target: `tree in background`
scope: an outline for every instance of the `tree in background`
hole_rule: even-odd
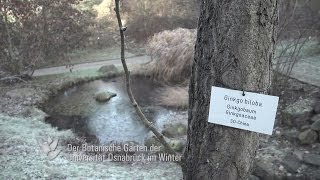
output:
[[[210,100],[211,87],[216,86],[234,89],[242,89],[249,91],[261,92],[268,91],[271,83],[271,62],[274,50],[276,40],[275,25],[276,27],[278,17],[277,13],[278,5],[277,0],[264,1],[258,0],[233,0],[229,1],[209,0],[203,0],[200,5],[200,13],[193,66],[189,92],[188,140],[185,152],[186,167],[184,169],[184,175],[185,179],[198,179],[209,180],[213,179],[244,180],[248,179],[251,172],[251,167],[254,160],[259,141],[259,137],[257,133],[237,129],[208,123],[209,106]]]
[[[3,26],[0,27],[1,39],[0,54],[2,69],[13,74],[22,74],[38,65],[42,62],[47,61],[51,58],[62,55],[71,50],[80,46],[86,39],[89,35],[87,28],[91,22],[92,15],[90,13],[76,9],[75,7],[81,0],[32,0],[28,1],[6,0],[0,0],[0,22]]]
[[[122,5],[123,10],[126,14],[126,20],[128,28],[127,35],[138,42],[144,42],[149,37],[156,33],[160,32],[164,30],[171,30],[179,27],[191,29],[196,27],[197,15],[198,11],[197,7],[198,7],[196,0],[174,0],[170,1],[156,0],[151,1],[149,0],[123,0]]]

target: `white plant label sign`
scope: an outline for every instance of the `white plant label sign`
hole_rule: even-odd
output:
[[[279,97],[248,92],[245,92],[244,97],[242,91],[227,89],[213,86],[211,90],[211,94],[209,114],[209,122],[216,124],[222,125],[255,132],[272,135],[273,128],[278,104]]]

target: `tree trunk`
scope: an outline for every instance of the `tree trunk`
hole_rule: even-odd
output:
[[[21,74],[21,73],[23,66],[21,59],[18,58],[14,50],[14,45],[12,41],[12,37],[11,35],[12,31],[9,24],[8,15],[8,7],[3,7],[2,10],[4,21],[4,26],[6,31],[7,37],[7,43],[8,53],[10,61],[10,65],[8,66],[11,72],[15,74]]]
[[[44,3],[42,7],[42,21],[43,25],[42,34],[42,38],[41,42],[42,46],[43,59],[46,60],[48,59],[48,31],[49,33],[48,29],[47,14],[47,8],[48,4]]]
[[[11,61],[14,62],[15,58],[16,59],[14,55],[13,44],[12,42],[11,31],[9,27],[8,18],[8,14],[7,9],[6,7],[2,8],[4,9],[3,13],[4,21],[4,25],[6,32],[7,35],[8,49],[9,56]]]
[[[277,0],[230,0],[226,1],[214,0],[202,0],[200,6],[200,13],[192,74],[189,91],[188,143],[185,152],[186,167],[183,170],[185,179],[217,180],[222,179],[230,180],[239,179],[247,180],[251,172],[251,167],[255,157],[259,141],[259,135],[256,133],[208,123],[208,119],[210,98],[211,86],[216,86],[241,90],[267,93],[271,83],[271,62],[273,55],[275,43],[275,27],[277,23]]]

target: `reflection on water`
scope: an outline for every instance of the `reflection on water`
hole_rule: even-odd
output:
[[[132,106],[127,95],[124,80],[125,79],[119,77],[108,80],[98,80],[68,89],[52,99],[45,110],[52,116],[46,120],[53,125],[61,129],[73,129],[79,136],[84,136],[88,139],[97,138],[101,144],[107,144],[111,142],[115,142],[119,143],[129,141],[133,141],[142,144],[149,132],[140,121],[138,116],[136,115],[135,110]],[[132,77],[132,86],[133,92],[138,102],[141,106],[148,119],[155,123],[156,126],[161,129],[165,124],[176,119],[176,118],[181,113],[155,105],[154,106],[153,99],[157,97],[156,90],[160,85],[152,82],[148,79]],[[99,103],[95,101],[94,96],[96,92],[109,91],[117,94],[117,96],[105,103]]]

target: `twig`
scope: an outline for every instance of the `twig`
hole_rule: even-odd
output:
[[[22,79],[17,76],[8,76],[10,77],[6,77],[0,78],[0,81],[4,81],[9,80],[16,79],[25,83],[28,83],[26,81]]]
[[[126,27],[123,27],[122,24],[120,13],[119,0],[115,0],[115,10],[118,22],[120,35],[121,39],[121,61],[124,69],[126,82],[126,87],[128,95],[132,104],[135,109],[136,112],[145,126],[152,131],[160,142],[166,149],[168,152],[174,155],[177,155],[178,153],[174,151],[164,138],[164,137],[156,128],[153,124],[153,123],[148,120],[142,111],[135,99],[131,89],[130,77],[130,73],[127,66],[125,58],[124,49],[124,32],[126,29]],[[182,161],[178,163],[182,166],[183,162],[184,161]]]

